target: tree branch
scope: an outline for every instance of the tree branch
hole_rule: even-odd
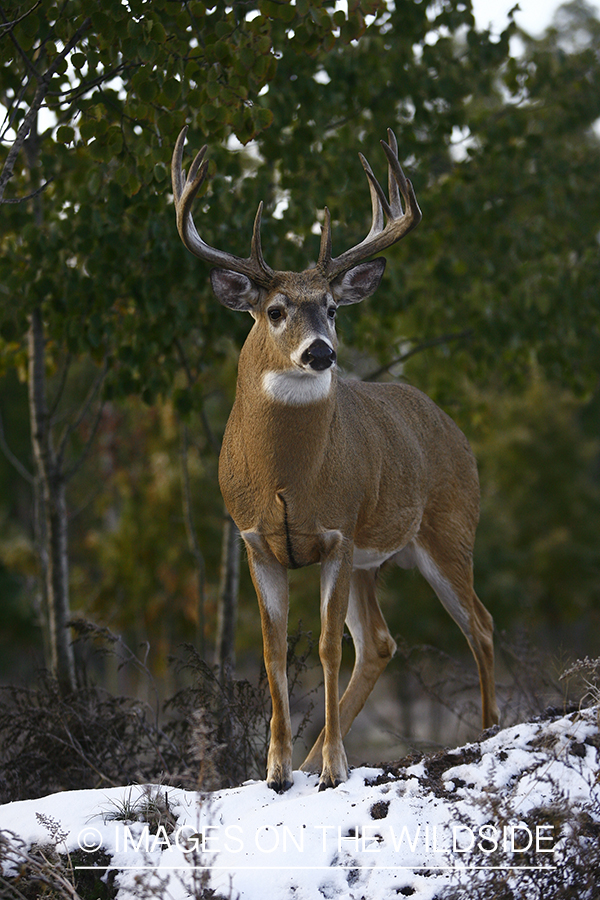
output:
[[[208,420],[205,408],[203,403],[201,406],[199,411],[202,424],[208,441],[214,452],[219,456],[221,451],[221,443],[216,436],[213,431]]]
[[[207,440],[212,449],[219,456],[221,449],[221,443],[215,435],[211,428],[205,409],[204,404],[202,404],[199,411],[200,417]],[[193,375],[187,356],[179,338],[175,338],[174,344],[182,366],[185,372],[189,388],[193,387],[197,380],[197,376]]]
[[[72,95],[76,95],[67,101],[71,103],[92,88],[111,80],[126,71],[133,69],[138,69],[142,67],[141,63],[131,64],[133,63],[123,63],[111,70],[103,72],[95,78],[88,81],[82,81],[74,87],[61,91],[49,91],[49,96],[62,96],[66,98]]]
[[[51,79],[57,68],[77,43],[83,34],[89,27],[91,20],[88,16],[76,31],[71,39],[57,56],[46,72],[42,77],[35,76],[38,80],[38,85],[31,105],[18,130],[16,138],[6,158],[0,177],[0,203],[4,203],[4,193],[9,180],[12,176],[17,157],[23,145],[29,134],[34,121],[48,91]]]
[[[418,353],[430,348],[452,342],[452,341],[465,339],[471,336],[474,330],[470,329],[466,329],[457,333],[451,333],[424,341],[416,345],[400,356],[366,376],[361,380],[366,381],[374,381],[397,365],[404,362]]]
[[[108,366],[105,360],[101,369],[94,380],[78,414],[73,421],[66,426],[60,440],[58,450],[56,454],[57,466],[61,468],[68,442],[73,434],[79,427],[88,413],[97,396],[101,389],[107,374]],[[87,453],[97,429],[102,409],[102,403],[101,405],[92,430],[92,434],[85,447],[83,453]],[[79,461],[69,470],[74,474],[73,469],[78,469],[80,464]]]
[[[67,353],[63,366],[56,394],[50,408],[49,415],[51,422],[53,420],[61,398],[63,394],[66,382],[72,359],[72,353]]]
[[[6,458],[17,471],[30,485],[34,485],[34,477],[15,455],[8,445],[5,436],[2,416],[0,413],[0,448]]]
[[[174,344],[182,366],[185,372],[188,383],[188,387],[192,387],[197,381],[197,376],[193,375],[187,356],[179,338],[177,336],[174,340]]]
[[[1,5],[0,8],[0,13],[5,22],[5,25],[9,24],[7,32],[12,42],[32,76],[38,81],[41,79],[35,67],[25,52],[22,48],[12,32],[13,25],[7,22],[6,15]]]
[[[54,177],[52,177],[38,188],[34,191],[22,197],[16,198],[4,198],[1,202],[4,204],[18,204],[33,199],[40,194],[54,181]]]
[[[76,45],[85,32],[89,27],[91,23],[91,18],[87,17],[79,28],[75,32],[72,37],[55,59],[43,77],[44,81],[49,82],[59,65],[66,57]]]
[[[24,78],[21,84],[21,89],[19,94],[15,93],[8,103],[8,98],[2,96],[2,103],[6,110],[2,126],[2,132],[0,135],[0,141],[5,141],[5,136],[8,131],[12,127],[16,112],[19,108],[26,94],[29,84],[29,80]]]
[[[88,438],[78,458],[69,469],[64,472],[64,480],[67,484],[84,464],[94,443],[104,408],[104,403],[100,403]]]
[[[3,37],[8,31],[8,30],[13,28],[26,18],[37,9],[37,7],[41,4],[41,0],[38,0],[35,5],[17,19],[10,22],[6,22],[0,26],[0,37]],[[4,13],[2,13],[4,18],[5,18]]]
[[[25,141],[29,134],[36,117],[45,97],[47,89],[47,85],[41,82],[36,90],[33,101],[18,130],[16,138],[7,155],[4,165],[0,174],[0,203],[4,203],[4,193],[8,182],[12,177],[17,157]]]

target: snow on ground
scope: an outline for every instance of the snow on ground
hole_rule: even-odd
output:
[[[47,844],[54,822],[67,834],[58,852],[81,850],[76,865],[94,864],[94,851],[102,846],[118,871],[119,900],[141,896],[139,879],[168,878],[168,888],[161,888],[160,897],[187,898],[192,873],[210,872],[210,888],[244,900],[336,898],[384,898],[408,896],[431,900],[449,883],[466,885],[483,866],[544,867],[561,865],[559,833],[538,812],[560,791],[577,809],[600,799],[597,776],[600,747],[597,708],[567,716],[510,727],[479,742],[382,769],[354,768],[348,781],[334,790],[318,792],[318,778],[295,772],[293,788],[281,796],[268,789],[264,782],[249,782],[240,787],[202,795],[170,788],[134,786],[104,790],[73,791],[0,806],[0,829],[15,833],[28,843]],[[159,790],[166,794],[174,825],[151,830],[148,824],[112,818],[116,812],[144,804],[144,798]]]

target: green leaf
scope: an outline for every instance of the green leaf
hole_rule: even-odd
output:
[[[138,53],[139,57],[144,63],[149,64],[153,63],[156,59],[158,55],[158,49],[154,42],[150,41],[148,44],[140,44],[138,48]]]
[[[174,104],[179,98],[181,94],[181,90],[182,86],[180,81],[172,76],[171,78],[166,80],[163,86],[163,93],[169,104]]]
[[[202,106],[200,111],[202,116],[205,120],[210,122],[216,117],[217,113],[217,109],[214,105],[205,103]]]
[[[219,97],[223,90],[222,86],[217,82],[208,82],[206,86],[206,91],[209,98],[212,99]]]
[[[127,27],[127,30],[129,37],[136,41],[142,41],[144,37],[143,23],[134,19],[129,19]]]
[[[215,58],[221,62],[224,62],[230,58],[230,49],[228,44],[224,41],[217,41],[213,46],[212,50]]]
[[[139,80],[137,86],[137,91],[139,99],[145,103],[151,103],[156,97],[158,93],[158,87],[155,80],[150,76],[144,76],[144,80]]]
[[[155,20],[152,25],[151,35],[153,40],[159,43],[164,43],[167,39],[167,34],[163,24]]]
[[[121,128],[118,126],[114,126],[109,129],[107,137],[108,146],[112,155],[117,156],[121,153],[123,146],[123,136]]]
[[[111,154],[110,150],[102,140],[97,139],[89,145],[89,150],[91,157],[94,161],[99,161],[106,162],[110,160],[112,154]]]
[[[272,110],[261,107],[254,107],[254,120],[258,129],[263,130],[272,126],[274,116]]]
[[[65,144],[70,143],[74,140],[75,136],[75,131],[71,126],[67,126],[63,125],[58,128],[56,135],[58,141]]]
[[[158,163],[154,165],[153,171],[154,177],[157,182],[162,183],[167,177],[167,170],[166,166],[162,163]]]
[[[245,69],[251,69],[254,63],[255,55],[251,48],[244,47],[240,50],[238,55],[240,60],[242,64]]]

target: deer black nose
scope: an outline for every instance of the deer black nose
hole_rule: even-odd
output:
[[[336,354],[334,350],[328,343],[320,339],[316,339],[303,353],[301,359],[303,364],[307,364],[315,370],[320,371],[327,369],[336,361]]]

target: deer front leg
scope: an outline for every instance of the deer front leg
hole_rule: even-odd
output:
[[[346,619],[354,644],[356,657],[351,678],[340,702],[340,726],[342,738],[347,734],[355,718],[363,707],[376,682],[395,652],[396,645],[390,634],[378,604],[375,591],[378,569],[364,570],[354,569],[351,576],[348,609]],[[301,767],[303,771],[311,772],[320,771],[324,736],[323,729]]]
[[[293,782],[292,771],[292,739],[286,667],[287,657],[287,634],[289,595],[287,570],[277,561],[259,534],[246,532],[242,535],[248,549],[250,570],[258,599],[261,618],[264,660],[270,689],[272,704],[271,731],[267,765],[267,785],[279,793],[289,790]]]
[[[343,630],[348,604],[351,569],[350,556],[341,546],[336,546],[321,562],[321,633],[319,643],[319,653],[324,675],[325,699],[325,723],[322,752],[322,766],[319,790],[336,786],[348,779],[348,766],[341,735],[339,701],[339,674],[341,659]]]

